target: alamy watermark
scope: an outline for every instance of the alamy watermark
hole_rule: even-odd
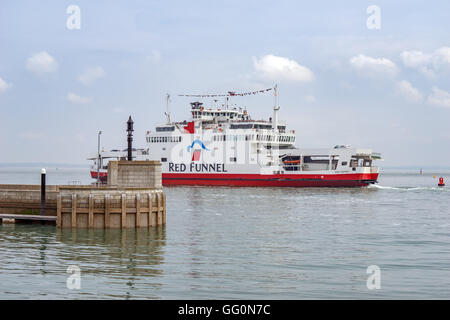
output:
[[[66,25],[69,30],[77,30],[81,29],[81,10],[79,6],[77,5],[69,5],[66,10],[66,13],[71,15],[67,18]]]
[[[377,30],[381,29],[381,10],[379,6],[373,5],[371,5],[366,9],[366,13],[370,15],[367,19],[366,21],[366,25],[368,29],[373,30]]]
[[[381,289],[381,270],[379,266],[375,265],[371,265],[367,267],[366,273],[370,275],[366,281],[366,285],[369,290],[374,290],[374,289],[378,290]]]
[[[66,282],[66,287],[71,290],[78,289],[82,288],[81,287],[81,270],[78,266],[74,265],[70,265],[67,269],[66,273],[71,274],[67,279]]]

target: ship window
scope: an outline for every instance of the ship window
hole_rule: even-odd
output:
[[[349,163],[347,161],[343,161],[341,164],[343,166],[345,166]]]
[[[230,157],[230,162],[236,162],[237,161],[236,157]]]
[[[166,127],[156,127],[156,131],[159,132],[174,131],[175,129],[175,127],[173,126],[170,126]]]
[[[161,162],[167,162],[167,158],[161,158]]]

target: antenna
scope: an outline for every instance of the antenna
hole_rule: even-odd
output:
[[[170,124],[171,123],[170,118],[169,106],[170,98],[170,94],[166,94],[166,110],[165,114],[167,118],[167,124]]]
[[[275,132],[278,128],[278,111],[280,108],[278,105],[278,97],[277,84],[275,84],[274,89],[274,95],[275,101],[273,117],[273,122],[272,127]]]

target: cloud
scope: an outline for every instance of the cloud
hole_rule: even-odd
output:
[[[420,91],[412,86],[411,83],[405,80],[403,80],[396,83],[396,90],[398,94],[402,96],[409,102],[414,103],[418,103],[422,101],[423,97],[423,96]]]
[[[91,102],[92,100],[92,98],[86,97],[82,97],[76,94],[72,93],[68,93],[67,98],[67,100],[71,102],[71,103],[80,104],[86,104]]]
[[[373,77],[384,76],[393,77],[397,74],[398,70],[396,64],[390,60],[386,58],[374,58],[360,54],[353,57],[349,60],[351,67],[357,71],[359,75],[366,77]]]
[[[450,68],[450,47],[442,47],[434,52],[433,57],[433,64],[436,69],[443,68],[447,69],[448,71]]]
[[[98,66],[97,67],[93,67],[86,69],[83,73],[78,76],[78,80],[83,84],[86,85],[90,85],[92,84],[99,79],[103,77],[104,77],[105,73],[102,67]]]
[[[314,80],[314,75],[312,71],[308,68],[299,64],[295,61],[287,58],[271,55],[266,55],[258,59],[253,57],[253,62],[255,70],[259,73],[265,78],[270,80],[277,81],[287,80],[289,81],[308,82]]]
[[[431,105],[437,106],[440,107],[450,108],[450,93],[444,90],[442,90],[436,87],[435,87],[431,90],[433,91],[428,97],[427,102]]]
[[[56,72],[58,68],[58,65],[55,59],[50,55],[46,52],[44,51],[42,52],[36,53],[27,59],[27,63],[26,66],[28,70],[37,74],[41,74],[50,73]]]
[[[421,67],[427,65],[431,60],[432,55],[423,53],[424,52],[418,51],[403,51],[400,55],[401,58],[403,63],[406,67],[413,68]]]
[[[5,81],[0,77],[0,94],[1,94],[7,91],[8,89],[12,87],[13,86]]]
[[[415,69],[427,76],[432,77],[439,73],[445,72],[450,70],[450,47],[442,47],[431,53],[425,53],[421,51],[403,51],[400,55],[402,61],[405,66],[409,68]]]

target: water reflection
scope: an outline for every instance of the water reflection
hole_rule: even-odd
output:
[[[164,262],[166,239],[166,232],[165,225],[151,228],[129,229],[92,230],[84,229],[59,229],[56,237],[57,241],[67,245],[64,250],[59,250],[58,257],[63,261],[67,261],[67,265],[72,264],[78,265],[82,270],[83,275],[104,278],[106,282],[117,285],[117,281],[121,283],[123,292],[118,294],[118,297],[134,298],[139,282],[149,281],[162,275],[163,271],[161,266]],[[159,282],[146,283],[156,289],[162,286]]]

